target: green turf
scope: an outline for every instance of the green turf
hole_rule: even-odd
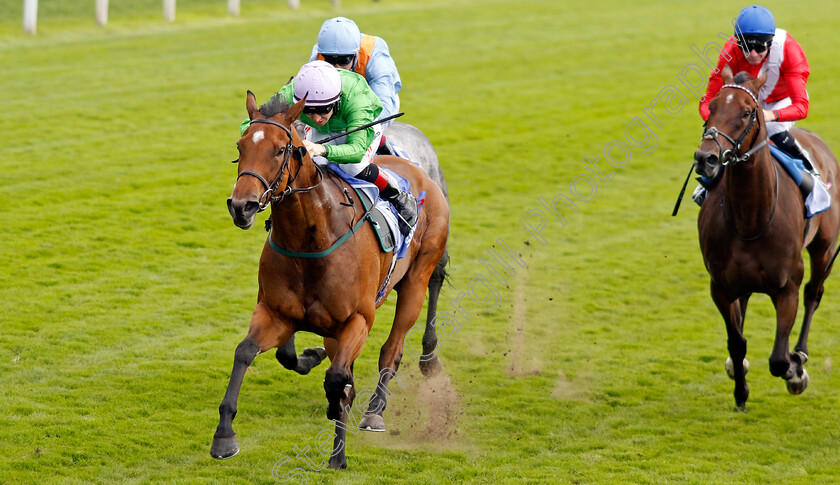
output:
[[[833,483],[840,481],[838,414],[840,379],[831,366],[840,349],[840,293],[832,276],[811,330],[810,389],[792,397],[766,367],[775,328],[773,307],[763,295],[754,298],[747,321],[750,395],[747,414],[733,412],[732,385],[723,371],[726,350],[724,326],[711,301],[696,236],[696,205],[685,203],[678,218],[669,215],[697,144],[701,125],[692,93],[676,79],[686,66],[701,62],[690,48],[713,42],[741,6],[692,2],[512,0],[343,1],[337,10],[326,0],[311,0],[292,13],[282,0],[244,0],[240,18],[227,17],[224,1],[180,0],[175,24],[163,21],[159,0],[112,0],[108,26],[94,25],[93,2],[42,1],[37,36],[22,33],[20,0],[0,0],[0,201],[0,483],[270,483],[299,466],[312,483]],[[305,378],[283,370],[270,354],[259,356],[246,376],[234,425],[243,451],[228,461],[214,461],[208,453],[236,344],[243,338],[255,300],[257,264],[265,233],[256,228],[244,233],[232,225],[224,204],[235,178],[235,146],[247,88],[266,101],[307,58],[321,21],[337,13],[355,18],[363,31],[385,36],[401,71],[404,120],[422,129],[436,145],[452,196],[451,285],[445,288],[440,308],[461,318],[440,348],[447,375],[427,383],[407,353],[386,414],[389,433],[349,435],[347,471],[315,471],[295,456],[295,446],[317,459],[315,439],[327,425],[321,367]],[[775,0],[765,4],[804,47],[812,68],[810,117],[802,123],[840,151],[840,94],[833,46],[840,14],[831,1],[794,3]],[[589,201],[576,200],[579,213],[559,205],[566,224],[549,217],[539,239],[521,226],[522,217],[536,225],[540,200],[587,189],[579,174],[589,174],[598,186]],[[377,357],[393,314],[393,298],[384,306],[356,368],[358,389],[373,388]],[[656,138],[656,147],[631,146],[627,165],[612,169],[604,160],[604,149],[614,140],[627,143],[625,130],[638,116]],[[503,286],[485,267],[489,247],[504,255],[500,239],[523,259]],[[656,104],[657,127],[643,110],[669,85],[691,100],[673,114]],[[605,182],[586,169],[582,158],[600,157],[597,167],[614,178]],[[451,301],[472,290],[459,311]],[[316,344],[313,336],[301,336],[299,345]]]

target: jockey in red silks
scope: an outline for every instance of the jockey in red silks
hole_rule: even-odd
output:
[[[736,21],[734,34],[726,43],[721,52],[716,69],[711,72],[706,92],[698,108],[704,121],[708,120],[710,102],[720,90],[723,84],[720,73],[724,66],[729,65],[733,73],[746,72],[756,77],[767,72],[767,79],[758,96],[769,137],[777,147],[792,157],[802,159],[806,168],[815,176],[820,177],[808,154],[789,131],[797,121],[805,118],[808,114],[809,102],[806,85],[810,71],[809,65],[800,44],[785,30],[777,28],[770,10],[754,4],[741,10]],[[701,185],[694,191],[693,198],[700,205],[705,197],[705,188]]]

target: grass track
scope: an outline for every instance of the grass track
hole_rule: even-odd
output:
[[[314,1],[291,13],[282,2],[245,0],[241,18],[227,18],[223,2],[181,1],[175,25],[161,21],[159,1],[112,1],[110,24],[102,29],[76,4],[43,1],[37,37],[20,33],[20,1],[0,0],[0,133],[0,290],[0,483],[271,483],[274,463],[291,456],[279,473],[305,466],[293,449],[310,445],[326,424],[321,369],[304,378],[288,373],[269,355],[260,356],[245,379],[235,425],[243,452],[221,463],[207,454],[235,348],[244,334],[255,299],[257,261],[265,233],[233,228],[223,204],[236,175],[230,163],[248,88],[263,102],[304,62],[322,20],[336,13],[353,17],[364,30],[387,38],[403,79],[402,104],[407,121],[421,128],[435,143],[449,183],[452,201],[452,285],[445,290],[442,311],[477,277],[492,281],[480,260],[500,237],[528,264],[487,296],[497,307],[466,300],[463,310],[473,318],[441,346],[447,377],[427,384],[414,363],[407,356],[386,417],[391,433],[350,436],[347,472],[307,471],[310,483],[838,483],[840,378],[831,365],[840,353],[840,293],[831,277],[811,334],[810,389],[794,397],[766,370],[775,324],[768,298],[754,297],[747,322],[751,394],[746,415],[733,412],[732,386],[722,370],[726,349],[724,327],[712,304],[696,238],[696,206],[685,204],[678,219],[668,217],[700,132],[696,102],[675,78],[687,64],[699,62],[689,47],[712,42],[742,5],[687,2],[563,2],[551,0],[345,1],[339,11]],[[520,226],[520,218],[568,188],[575,175],[587,173],[581,158],[601,157],[610,140],[623,140],[625,127],[668,85],[677,85],[692,101],[674,115],[654,107],[665,127],[651,129],[658,143],[649,156],[633,146],[630,160],[575,213],[563,212],[568,224],[547,221],[544,246]],[[811,64],[809,127],[840,151],[838,75],[832,48],[840,13],[829,0],[800,5],[776,0],[765,4],[804,47]],[[384,307],[356,367],[358,383],[371,383],[393,311],[393,301]]]

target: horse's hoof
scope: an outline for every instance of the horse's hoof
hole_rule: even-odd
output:
[[[801,394],[807,387],[809,383],[809,376],[806,370],[802,369],[802,377],[795,377],[786,381],[787,390],[790,394],[797,395]]]
[[[328,468],[335,470],[342,470],[347,468],[347,464],[346,459],[334,459],[334,458],[329,461]]]
[[[228,438],[214,438],[211,446],[210,455],[216,459],[225,459],[230,458],[237,454],[240,450],[237,440],[235,435]]]
[[[359,429],[364,431],[381,432],[385,432],[385,422],[383,417],[377,414],[366,414],[361,421],[359,425]]]
[[[745,402],[741,403],[736,403],[736,407],[735,411],[737,412],[744,413],[746,412],[746,409]]]
[[[420,360],[419,365],[422,374],[426,377],[432,377],[438,375],[442,371],[443,367],[438,357],[436,356],[431,359],[427,360]]]
[[[733,362],[731,358],[732,357],[728,357],[725,363],[725,368],[726,372],[730,379],[734,380],[735,379]],[[747,359],[743,359],[744,374],[746,375],[749,370],[749,363]]]
[[[310,357],[318,359],[318,364],[325,359],[327,355],[326,350],[322,347],[315,348],[305,348],[303,352],[302,351],[302,356]]]

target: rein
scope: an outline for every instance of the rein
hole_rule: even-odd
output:
[[[289,138],[289,142],[279,151],[284,153],[284,158],[280,170],[270,185],[263,176],[250,170],[244,170],[239,173],[237,179],[243,175],[249,175],[253,176],[262,182],[266,190],[259,199],[260,213],[272,203],[281,201],[287,195],[308,192],[316,188],[323,182],[324,176],[319,166],[314,164],[319,177],[318,182],[310,187],[302,188],[292,188],[291,185],[300,173],[301,163],[293,178],[289,170],[290,178],[285,188],[279,195],[274,195],[282,179],[284,172],[288,170],[289,162],[294,151],[301,161],[306,148],[295,146],[292,142],[292,134],[290,129],[281,123],[268,119],[259,118],[250,121],[253,123],[261,123],[274,125],[279,127],[285,131]],[[349,230],[324,251],[316,252],[304,252],[290,251],[282,248],[273,241],[273,227],[270,231],[268,237],[269,243],[273,250],[282,255],[298,258],[315,259],[326,257],[348,240],[370,217],[373,204],[362,216],[357,223],[351,226]]]

